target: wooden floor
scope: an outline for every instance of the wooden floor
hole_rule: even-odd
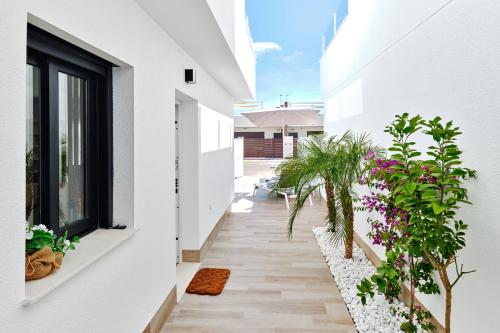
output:
[[[296,223],[293,238],[290,242],[287,237],[287,219],[288,213],[282,200],[270,199],[263,193],[254,198],[249,194],[251,178],[240,179],[241,185],[236,196],[232,214],[224,223],[214,243],[202,265],[204,267],[221,267],[231,269],[231,275],[222,294],[214,297],[185,294],[177,305],[161,332],[220,333],[309,333],[329,333],[356,332],[350,316],[311,231],[312,225],[321,225],[325,214],[324,203],[315,201],[315,207],[307,208]]]

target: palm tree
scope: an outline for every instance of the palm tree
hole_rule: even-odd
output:
[[[336,165],[335,189],[337,196],[338,203],[341,208],[343,219],[339,219],[342,223],[333,235],[334,241],[343,240],[345,247],[345,258],[349,259],[352,258],[354,235],[354,199],[357,195],[353,186],[359,181],[364,171],[363,160],[370,152],[374,152],[378,156],[383,150],[377,146],[373,146],[369,135],[365,134],[356,135],[348,132],[343,137],[342,144],[338,146],[335,157]]]
[[[335,157],[338,144],[342,139],[338,140],[334,137],[327,138],[323,135],[316,135],[308,137],[310,138],[299,146],[298,156],[285,161],[278,166],[276,173],[280,176],[279,187],[294,187],[296,198],[289,217],[289,235],[292,235],[294,221],[303,208],[306,201],[313,191],[322,186],[325,187],[328,214],[326,219],[330,230],[335,231],[339,218],[337,202],[335,198],[334,184],[335,174]]]
[[[309,195],[320,186],[324,186],[326,194],[328,215],[327,222],[328,229],[331,233],[331,243],[338,243],[343,242],[345,247],[345,258],[352,258],[354,235],[354,201],[357,196],[354,187],[361,177],[364,171],[363,159],[372,151],[378,156],[383,152],[380,147],[372,145],[370,137],[366,134],[356,135],[349,131],[337,139],[334,135],[334,137],[314,136],[300,146],[298,157],[283,162],[277,169],[277,173],[280,177],[281,186],[295,184],[295,190],[297,197],[292,208],[289,220],[289,235],[291,236],[295,219],[302,209]]]

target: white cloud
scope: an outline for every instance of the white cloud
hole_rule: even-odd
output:
[[[292,63],[298,60],[303,54],[302,52],[298,51],[294,51],[294,52],[288,55],[283,57],[282,60],[283,62],[288,63]]]
[[[256,56],[259,56],[272,51],[281,51],[281,47],[279,44],[272,42],[254,42],[253,44],[253,48],[255,52]]]

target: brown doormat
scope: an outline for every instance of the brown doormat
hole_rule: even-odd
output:
[[[207,268],[203,268],[198,271],[193,278],[190,283],[186,290],[187,293],[203,295],[219,295],[223,290],[230,273],[230,269]]]

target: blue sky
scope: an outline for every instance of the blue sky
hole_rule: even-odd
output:
[[[333,20],[333,14],[340,0],[246,0],[246,9],[250,24],[250,28],[257,51],[257,100],[263,102],[265,107],[273,107],[279,105],[279,94],[289,94],[289,101],[320,101],[319,86],[319,62],[322,51],[322,37],[328,26]]]

